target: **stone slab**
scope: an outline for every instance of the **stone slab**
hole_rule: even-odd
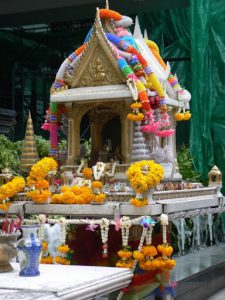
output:
[[[41,275],[36,277],[19,277],[19,265],[16,263],[12,263],[14,271],[7,273],[1,273],[0,292],[0,296],[4,294],[4,290],[8,291],[7,296],[3,299],[13,299],[17,300],[21,299],[26,300],[30,300],[32,295],[34,299],[41,299],[45,300],[56,299],[75,299],[79,300],[86,299],[84,300],[92,299],[99,296],[108,294],[127,286],[130,282],[132,277],[132,273],[129,269],[102,267],[78,266],[46,265],[40,265],[40,271]]]

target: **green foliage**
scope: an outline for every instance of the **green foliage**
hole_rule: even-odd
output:
[[[177,157],[177,159],[179,167],[180,172],[184,180],[187,180],[193,182],[201,182],[203,181],[200,174],[196,172],[192,156],[189,148],[187,148],[184,146],[183,145],[179,152],[178,150]]]
[[[45,139],[41,136],[35,136],[35,140],[37,148],[38,154],[40,158],[47,157],[49,155],[50,147],[50,141]]]
[[[38,154],[40,158],[46,157],[49,156],[50,148],[50,142],[51,141],[47,140],[41,136],[35,136],[35,139],[37,147]],[[64,139],[59,142],[59,153],[62,153],[66,151],[67,149],[67,140]]]
[[[22,150],[22,141],[15,142],[11,142],[6,136],[2,135],[0,135],[0,171],[7,167],[14,171],[14,173],[17,173],[19,168],[19,162]]]
[[[58,146],[59,148],[59,153],[62,153],[67,151],[67,148],[68,144],[67,140],[63,139],[61,140],[60,141]]]

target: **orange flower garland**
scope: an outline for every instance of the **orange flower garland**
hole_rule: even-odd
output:
[[[108,9],[101,9],[99,10],[100,16],[100,18],[107,18],[112,19],[116,21],[120,21],[122,19],[122,15],[115,11]]]
[[[132,268],[133,266],[133,262],[134,262],[132,258],[132,250],[131,252],[128,248],[124,247],[124,249],[117,252],[117,253],[120,258],[120,260],[116,263],[116,267],[127,268]]]
[[[53,158],[45,157],[32,166],[28,177],[27,178],[27,185],[30,187],[35,187],[35,189],[27,192],[27,197],[33,199],[31,200],[37,203],[46,203],[51,195],[51,192],[48,191],[49,182],[44,178],[50,173],[48,172],[55,171],[57,168],[57,163]]]
[[[130,200],[130,204],[131,204],[136,207],[141,207],[147,205],[148,205],[148,200],[145,198],[139,198],[141,199],[135,198],[131,198]]]
[[[13,197],[14,196],[18,193],[23,191],[25,187],[25,181],[23,177],[20,177],[18,176],[14,178],[9,182],[5,184],[0,187],[0,209],[5,210],[7,211],[9,208],[11,204],[11,202],[9,202],[9,198]]]
[[[63,186],[61,190],[63,192],[59,194],[54,194],[51,199],[51,203],[58,204],[90,204],[93,200],[95,196],[92,192],[90,188],[86,187],[81,187],[75,186],[71,187]]]
[[[92,175],[93,173],[91,168],[84,168],[82,172],[85,179],[91,179],[92,177]]]

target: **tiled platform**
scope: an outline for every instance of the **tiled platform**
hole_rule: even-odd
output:
[[[220,245],[202,249],[200,251],[188,254],[177,258],[177,265],[172,274],[172,281],[176,281],[177,285],[176,289],[177,295],[176,300],[205,300],[219,291],[225,287],[225,244],[220,244]],[[221,300],[219,299],[215,298],[212,300]],[[225,300],[225,297],[221,299]]]

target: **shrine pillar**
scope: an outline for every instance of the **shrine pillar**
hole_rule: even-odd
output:
[[[131,158],[130,158],[132,142],[131,140],[132,134],[132,129],[131,122],[127,117],[127,112],[126,114],[122,114],[120,117],[121,127],[121,152],[124,158],[125,162],[125,163],[129,163]]]
[[[80,151],[80,123],[81,117],[80,119],[80,114],[78,113],[76,108],[74,108],[72,104],[68,104],[66,105],[68,112],[68,149],[67,164],[74,164],[74,161],[79,159]]]

